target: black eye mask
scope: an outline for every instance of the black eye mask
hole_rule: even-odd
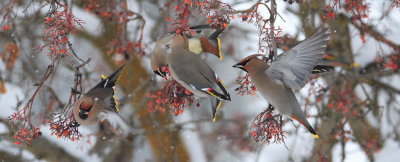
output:
[[[87,116],[88,112],[90,112],[92,108],[91,106],[88,110],[85,110],[80,108],[79,113],[79,117],[82,119],[87,119],[88,118],[88,114]]]

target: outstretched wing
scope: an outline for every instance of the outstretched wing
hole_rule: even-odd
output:
[[[266,71],[267,75],[276,81],[282,83],[287,87],[294,89],[299,89],[303,87],[312,73],[313,67],[323,58],[323,54],[326,48],[326,44],[329,39],[330,31],[328,27],[323,26],[318,29],[313,35],[306,39],[302,42],[291,49],[281,54],[277,58],[270,66]]]

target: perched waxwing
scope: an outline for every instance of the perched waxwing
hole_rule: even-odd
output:
[[[220,79],[206,62],[200,58],[200,56],[192,53],[188,47],[188,40],[185,35],[176,35],[172,40],[170,48],[167,52],[167,60],[169,71],[173,78],[180,84],[188,90],[198,97],[204,97],[211,98],[212,105],[213,121],[215,121],[216,113],[221,104],[222,100],[231,100],[230,96]]]
[[[73,112],[74,118],[79,124],[84,125],[92,125],[97,123],[100,121],[106,120],[115,128],[119,127],[121,129],[125,132],[130,130],[130,128],[123,118],[118,115],[118,104],[115,100],[114,93],[114,87],[117,81],[120,71],[123,69],[124,65],[119,68],[116,71],[106,78],[107,77],[102,76],[102,80],[95,86],[81,96],[81,97],[76,103],[73,108]]]
[[[293,90],[302,88],[306,83],[313,71],[313,69],[322,58],[326,47],[327,41],[329,40],[330,32],[329,28],[322,26],[315,33],[305,40],[291,49],[277,56],[277,58],[270,65],[259,59],[264,55],[257,54],[249,56],[240,61],[235,65],[233,66],[241,69],[247,72],[250,76],[256,88],[266,100],[282,114],[292,119],[296,120],[308,129],[315,139],[319,137],[307,120],[305,115],[301,108],[301,107],[294,94]]]
[[[199,33],[195,32],[191,34],[187,34],[189,47],[191,54],[197,54],[206,53],[211,54],[217,56],[221,61],[223,58],[220,45],[220,41],[219,36],[225,30],[217,30],[208,37]],[[167,74],[166,69],[167,65],[165,56],[167,52],[166,51],[169,47],[171,42],[175,35],[175,33],[169,33],[164,35],[157,40],[156,44],[151,56],[151,66],[154,73],[166,79]],[[192,29],[203,29],[199,27],[197,27]]]

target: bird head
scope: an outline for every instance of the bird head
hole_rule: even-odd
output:
[[[268,65],[259,58],[257,57],[264,57],[264,55],[260,54],[255,54],[247,57],[238,62],[237,64],[233,65],[234,68],[238,68],[244,70],[242,71],[251,72],[260,71],[264,71],[267,69]]]
[[[92,108],[93,108],[94,102],[95,99],[91,97],[88,97],[84,96],[81,101],[79,107],[79,117],[84,120],[88,118],[88,113],[91,112]]]
[[[187,37],[185,35],[181,34],[176,34],[173,39],[171,43],[171,49],[174,49],[181,48],[185,49],[189,48],[188,41]]]
[[[166,59],[165,55],[166,55],[168,50],[170,47],[171,42],[174,37],[174,35],[172,34],[167,34],[158,39],[157,41],[154,49],[151,56],[151,65],[152,69],[155,74],[160,76],[166,79],[167,73],[168,72],[164,71],[163,70],[164,65],[165,67],[167,66]]]
[[[155,51],[157,50],[153,51],[153,53],[151,57],[151,67],[153,71],[155,74],[164,78],[166,78],[166,72],[164,71],[162,71],[162,67],[167,66],[166,62],[165,61],[166,57],[165,59],[164,55],[158,53]]]

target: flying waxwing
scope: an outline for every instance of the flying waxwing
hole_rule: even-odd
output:
[[[102,76],[102,80],[95,86],[81,96],[81,97],[76,103],[73,108],[73,114],[75,119],[79,124],[84,125],[91,125],[95,124],[99,121],[107,120],[114,128],[119,127],[125,132],[130,130],[130,128],[123,118],[118,115],[118,107],[117,109],[118,104],[115,100],[114,93],[114,87],[117,81],[120,71],[123,69],[124,65],[119,68],[116,71],[106,78],[107,77]]]
[[[180,84],[195,95],[194,96],[211,98],[212,105],[213,121],[215,121],[216,117],[216,112],[221,104],[222,100],[231,100],[230,96],[220,79],[206,62],[200,58],[200,56],[192,53],[188,47],[188,40],[185,35],[176,35],[172,40],[170,48],[167,52],[167,60],[169,71],[173,78]],[[214,98],[214,103],[212,102]]]
[[[256,88],[266,100],[282,114],[299,122],[308,129],[315,139],[319,137],[307,120],[305,115],[300,106],[293,92],[293,89],[299,89],[303,87],[312,73],[313,69],[322,58],[330,35],[330,31],[328,27],[321,27],[311,36],[291,49],[277,56],[276,60],[269,65],[257,57],[264,55],[257,54],[246,57],[235,65],[233,67],[239,68],[247,72],[250,76]]]
[[[217,30],[208,37],[205,36],[196,32],[192,34],[187,34],[189,42],[189,49],[192,53],[196,54],[207,53],[217,56],[221,61],[223,58],[220,45],[220,41],[219,36],[225,30]],[[151,66],[154,73],[166,79],[166,74],[167,74],[166,70],[167,65],[165,56],[167,52],[166,52],[169,47],[171,42],[175,35],[175,33],[168,33],[157,40],[155,47],[151,56]]]

